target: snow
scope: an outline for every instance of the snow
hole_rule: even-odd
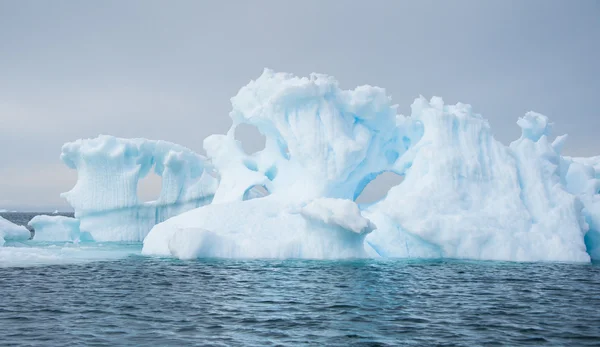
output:
[[[80,231],[80,223],[78,219],[62,216],[58,216],[38,215],[31,219],[28,224],[30,226],[34,229],[34,236],[33,240],[38,241],[50,241],[54,242],[59,241],[72,241],[76,242],[83,241],[92,241],[91,236],[86,235],[84,232],[83,236]]]
[[[152,226],[182,212],[205,205],[211,201],[218,182],[210,173],[212,169],[203,157],[186,148],[169,142],[140,139],[123,139],[104,135],[91,139],[79,140],[63,145],[61,159],[69,167],[77,170],[78,180],[72,190],[62,194],[75,210],[75,217],[80,220],[80,227],[83,232],[89,232],[95,241],[142,241]],[[137,190],[139,180],[149,174],[152,169],[162,178],[162,186],[159,198],[155,201],[142,202],[138,199]]]
[[[26,228],[22,226],[17,225],[1,217],[0,218],[0,248],[7,242],[14,241],[23,241],[28,240],[31,236],[30,231]]]

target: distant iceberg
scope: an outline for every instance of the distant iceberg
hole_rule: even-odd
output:
[[[127,140],[106,136],[65,144],[62,155],[63,162],[78,171],[77,185],[65,195],[81,224],[81,230],[89,232],[96,241],[144,241],[143,254],[187,259],[201,257],[252,258],[331,258],[364,257],[450,258],[521,261],[564,261],[585,262],[600,258],[600,158],[571,158],[560,155],[567,136],[551,139],[552,125],[545,116],[530,111],[517,121],[523,135],[507,147],[494,139],[489,123],[465,104],[445,105],[441,98],[416,98],[409,117],[401,116],[383,88],[364,86],[342,91],[335,78],[315,73],[306,78],[266,70],[257,80],[252,81],[231,99],[233,125],[225,135],[212,135],[204,140],[205,158],[181,146],[166,142],[141,139]],[[372,180],[385,171],[405,177],[381,201],[360,207],[354,202]],[[266,138],[265,149],[248,156],[233,135],[240,124],[254,125]],[[137,197],[137,183],[152,169],[164,179],[159,200],[142,204]]]
[[[97,241],[142,241],[154,225],[180,213],[208,204],[212,199],[218,182],[216,178],[210,175],[211,165],[201,156],[184,147],[165,141],[155,141],[143,139],[122,139],[109,136],[100,136],[94,139],[79,140],[63,145],[61,158],[66,165],[77,170],[78,178],[75,187],[70,191],[62,194],[75,210],[75,216],[80,222],[80,231],[88,233]],[[162,189],[158,200],[150,202],[140,202],[137,193],[138,181],[152,170],[162,178]]]
[[[0,248],[7,242],[12,241],[23,241],[27,240],[32,236],[29,230],[23,226],[17,225],[1,217],[0,218]]]
[[[74,242],[85,241],[93,241],[89,233],[81,233],[80,228],[80,222],[78,219],[62,216],[37,215],[29,221],[28,225],[34,229],[34,236],[33,240],[38,241],[46,241],[55,242],[70,241]]]

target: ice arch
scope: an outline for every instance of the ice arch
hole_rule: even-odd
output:
[[[301,201],[321,197],[355,199],[355,193],[366,177],[388,170],[403,172],[409,164],[399,159],[411,146],[419,140],[423,130],[420,124],[397,114],[395,106],[382,88],[367,86],[362,86],[352,90],[341,90],[336,80],[326,75],[312,74],[307,78],[299,78],[289,74],[279,73],[266,69],[260,77],[241,89],[232,100],[232,126],[226,135],[211,135],[204,142],[205,150],[222,176],[222,180],[215,196],[215,202],[240,201],[248,188],[254,185],[263,185],[274,194],[285,190],[285,195],[296,201]],[[235,132],[239,126],[253,125],[266,139],[265,149],[248,156],[235,139]]]
[[[206,256],[251,257],[317,257],[364,256],[363,239],[375,226],[362,213],[354,201],[354,194],[365,178],[389,170],[403,173],[410,164],[411,155],[403,156],[414,143],[418,142],[423,132],[422,125],[398,114],[395,106],[382,88],[363,86],[350,90],[341,90],[336,80],[326,75],[312,74],[306,78],[265,70],[259,78],[241,89],[232,100],[232,126],[226,134],[209,136],[204,142],[206,153],[222,178],[212,204],[180,215],[156,226],[144,241],[144,253],[183,257]],[[265,149],[250,155],[246,154],[235,137],[236,128],[244,124],[255,126],[266,139]],[[263,198],[248,200],[247,193],[254,187],[263,187],[272,194]]]
[[[75,217],[79,219],[81,232],[89,232],[96,241],[142,241],[152,226],[182,212],[210,203],[214,194],[218,181],[209,172],[212,168],[203,157],[184,147],[165,141],[155,141],[143,139],[124,139],[102,135],[93,139],[85,139],[65,144],[62,149],[61,159],[69,167],[77,170],[78,178],[74,187],[68,192],[62,194],[75,210]],[[162,178],[160,196],[154,201],[144,203],[139,200],[137,190],[139,180],[149,174],[151,170]]]
[[[265,136],[259,132],[255,126],[247,124],[239,124],[235,129],[234,135],[236,140],[240,142],[242,150],[249,155],[262,150],[265,148]]]

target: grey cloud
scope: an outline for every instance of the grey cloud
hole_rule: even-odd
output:
[[[465,102],[489,119],[497,138],[506,144],[520,136],[515,119],[531,109],[547,115],[555,122],[556,134],[570,133],[565,152],[572,155],[591,155],[600,153],[596,130],[600,125],[594,101],[600,93],[600,4],[594,0],[572,2],[548,0],[512,1],[315,1],[122,1],[82,2],[73,0],[48,2],[26,1],[0,1],[0,200],[8,206],[31,206],[51,208],[62,203],[58,194],[73,185],[75,176],[58,162],[61,144],[67,141],[104,133],[120,136],[158,138],[176,142],[202,152],[202,139],[213,133],[224,133],[229,126],[229,99],[242,86],[259,75],[264,67],[304,75],[315,71],[336,76],[345,89],[366,83],[385,87],[405,115],[417,95],[442,96],[447,103]],[[242,139],[250,148],[261,146],[258,137],[242,133]],[[157,184],[150,181],[140,195],[156,193]]]

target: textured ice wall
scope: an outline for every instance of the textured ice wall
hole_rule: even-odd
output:
[[[165,141],[155,141],[143,139],[123,139],[110,136],[100,136],[93,139],[79,140],[63,145],[61,157],[64,163],[78,172],[78,181],[71,191],[62,194],[75,210],[75,217],[80,220],[82,231],[89,232],[96,241],[142,241],[151,228],[156,224],[182,212],[210,203],[218,183],[217,179],[209,174],[210,167],[203,157],[184,147]],[[152,170],[162,178],[162,186],[159,198],[155,201],[143,203],[139,201],[137,193],[138,181],[148,174]]]

